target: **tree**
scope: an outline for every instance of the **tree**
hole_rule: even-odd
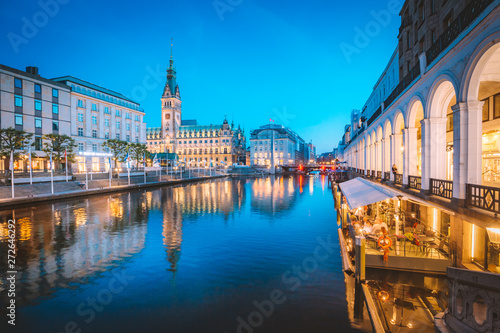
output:
[[[42,138],[44,141],[42,150],[49,159],[52,154],[52,158],[58,167],[53,169],[59,169],[61,162],[65,161],[65,151],[67,154],[67,158],[68,162],[75,162],[75,154],[73,149],[76,147],[75,140],[70,137],[66,135],[54,134],[47,134],[42,136]]]
[[[131,143],[129,144],[128,145],[128,149],[127,149],[129,153],[130,159],[137,161],[137,168],[142,160],[143,161],[144,157],[148,158],[150,155],[149,150],[148,152],[147,147],[145,144],[137,143]]]
[[[20,154],[15,150],[21,150],[31,145],[30,141],[33,135],[22,130],[17,130],[14,128],[10,127],[5,129],[0,129],[0,155],[4,160],[5,177],[6,183],[9,178],[10,174],[10,162],[11,154],[13,155],[14,159],[18,158]]]
[[[102,146],[104,148],[113,154],[114,159],[117,161],[124,162],[125,157],[127,150],[127,142],[116,139],[109,139],[103,143]]]

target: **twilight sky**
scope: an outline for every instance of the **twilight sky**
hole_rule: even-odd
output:
[[[148,126],[160,126],[160,103],[170,52],[170,38],[174,38],[174,57],[183,106],[183,119],[197,119],[199,124],[221,123],[226,115],[237,124],[242,124],[249,138],[250,130],[267,123],[271,117],[278,124],[286,125],[317,146],[318,153],[330,151],[339,141],[352,109],[362,107],[395,48],[400,20],[398,13],[404,0],[352,1],[313,0],[280,2],[265,0],[238,0],[128,1],[66,0],[17,1],[0,0],[0,64],[24,70],[29,65],[39,66],[41,76],[48,78],[71,75],[119,92],[140,103],[145,110]],[[369,33],[360,38],[359,30]]]

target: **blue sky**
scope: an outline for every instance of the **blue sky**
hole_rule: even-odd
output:
[[[261,0],[200,0],[128,2],[124,1],[69,0],[13,1],[0,0],[0,63],[19,69],[32,65],[40,67],[40,75],[48,78],[71,75],[119,92],[138,101],[145,110],[147,126],[160,126],[160,100],[170,53],[170,38],[174,38],[174,57],[183,105],[183,119],[197,119],[200,124],[221,123],[225,116],[244,127],[248,137],[251,130],[274,119],[276,123],[286,125],[317,146],[319,152],[330,151],[340,139],[352,109],[362,107],[395,48],[400,18],[386,10],[402,6],[403,0],[368,1],[362,0],[353,2],[320,0],[276,2]],[[369,35],[361,43],[354,38],[368,28]],[[341,47],[357,48],[348,57]],[[376,19],[373,13],[389,13]]]

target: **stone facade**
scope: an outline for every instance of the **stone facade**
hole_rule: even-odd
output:
[[[401,24],[398,37],[399,59],[399,75],[402,78],[408,74],[414,66],[419,65],[419,55],[427,51],[437,40],[451,25],[454,19],[464,10],[465,6],[471,2],[470,0],[406,0],[400,12],[401,20]]]
[[[230,165],[234,163],[244,164],[246,156],[246,140],[244,132],[240,126],[236,127],[225,119],[222,124],[212,125],[198,125],[196,120],[182,120],[182,103],[178,86],[176,82],[176,73],[173,59],[171,54],[165,87],[161,99],[162,106],[161,127],[146,128],[147,144],[148,150],[152,153],[176,153],[179,161],[189,163],[194,166],[209,166],[211,162],[213,166]]]
[[[180,160],[185,162],[189,162],[197,166],[208,166],[211,162],[213,166],[237,164],[244,164],[246,151],[246,142],[243,130],[239,127],[235,128],[234,124],[230,124],[225,119],[222,125],[184,125],[179,127],[176,138],[177,154]]]
[[[441,332],[474,332],[491,333],[500,331],[500,288],[498,282],[498,275],[489,273],[470,271],[453,268],[448,268],[447,274],[450,281],[451,289],[450,287],[448,309],[443,313],[437,315],[435,319],[436,331]]]

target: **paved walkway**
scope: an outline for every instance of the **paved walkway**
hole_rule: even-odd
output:
[[[31,185],[29,184],[16,185],[14,190],[16,199],[32,197],[47,196],[51,195],[51,182],[46,183],[39,183]],[[78,180],[77,181],[59,182],[54,182],[54,194],[65,194],[86,191],[86,187],[78,184],[82,181]],[[90,180],[90,176],[89,175],[88,185],[88,189],[102,189],[109,188],[109,179]],[[0,203],[4,202],[4,203],[12,200],[12,191],[11,186],[0,186]],[[124,186],[128,185],[128,180],[126,176],[125,178],[112,178],[112,187]],[[144,176],[136,176],[134,177],[130,177],[130,185],[144,184]],[[180,180],[181,178],[179,174],[173,176],[169,175],[162,175],[162,181],[175,180]],[[159,176],[153,175],[147,177],[147,183],[156,183],[160,180]],[[191,172],[191,178],[199,178],[204,177],[204,173]],[[188,172],[181,179],[188,179]],[[78,179],[81,179],[81,175],[79,175]],[[83,181],[85,181],[85,177],[83,177]]]

